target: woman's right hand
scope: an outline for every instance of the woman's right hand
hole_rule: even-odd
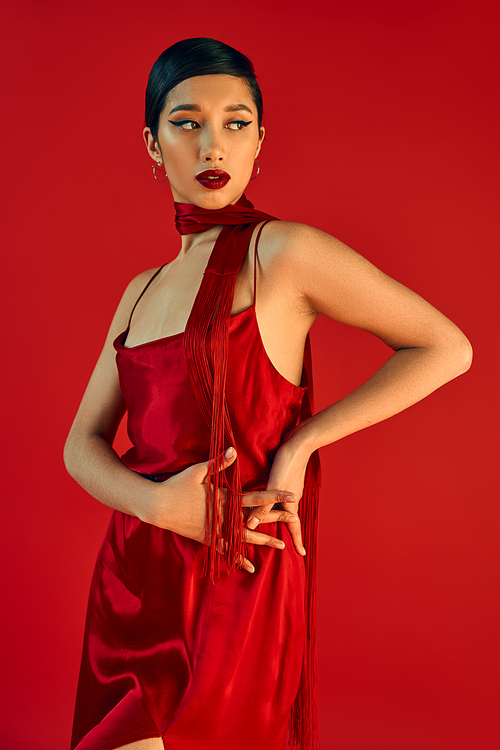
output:
[[[151,517],[142,519],[162,528],[168,529],[178,534],[202,543],[205,541],[207,479],[209,461],[194,464],[163,482],[157,484],[156,501],[151,509]],[[295,496],[286,490],[260,490],[243,494],[242,507],[250,507],[295,501]],[[278,549],[284,549],[284,541],[263,533],[251,530],[245,527],[245,541],[250,544],[265,545]],[[298,519],[294,513],[282,509],[270,511],[265,521],[280,521],[290,523],[296,523]],[[229,455],[231,449],[221,456],[221,469],[226,468],[232,464],[236,458],[236,451]],[[242,566],[249,572],[254,572],[254,567],[250,561],[245,559]],[[227,492],[225,488],[221,490],[223,507],[227,498]]]

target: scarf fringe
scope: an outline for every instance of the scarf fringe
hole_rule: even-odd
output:
[[[318,731],[318,698],[316,632],[316,604],[317,582],[316,568],[318,528],[319,486],[305,486],[299,506],[299,515],[303,532],[303,540],[306,551],[305,566],[306,589],[305,593],[306,613],[306,638],[301,677],[298,692],[293,705],[290,717],[290,747],[294,750],[319,750],[320,746]],[[312,465],[311,460],[307,467],[311,475]]]
[[[248,551],[244,536],[241,481],[238,460],[226,469],[221,468],[221,456],[230,445],[235,446],[235,442],[225,395],[227,369],[230,316],[237,273],[221,274],[207,269],[198,293],[199,303],[196,317],[186,329],[185,340],[185,354],[192,385],[202,412],[211,429],[211,437],[207,478],[207,517],[211,521],[206,525],[203,567],[203,575],[209,574],[212,580],[221,573],[221,557],[225,561],[229,574],[240,567]],[[213,330],[209,339],[208,335],[210,322]],[[226,489],[226,501],[224,505],[222,494]],[[211,351],[211,358],[208,354],[207,345]]]
[[[186,327],[184,338],[184,353],[191,383],[202,414],[211,432],[207,478],[207,517],[202,576],[209,575],[213,583],[220,574],[223,560],[228,574],[241,567],[248,550],[244,535],[241,479],[238,460],[225,469],[221,468],[221,457],[229,445],[236,447],[225,392],[228,358],[229,326],[237,274],[248,248],[255,222],[274,218],[253,210],[253,205],[243,197],[238,204],[216,212],[185,204],[176,204],[176,225],[182,234],[201,231],[215,224],[224,224],[205,272]],[[321,480],[319,455],[316,450],[310,457],[306,470],[304,491],[299,507],[305,550],[305,601],[306,637],[300,685],[289,716],[290,746],[292,750],[319,750],[316,638],[316,568],[319,492]],[[309,335],[304,352],[304,367],[308,382],[299,417],[299,423],[311,417],[313,410],[312,366]],[[226,490],[225,506],[221,495]]]

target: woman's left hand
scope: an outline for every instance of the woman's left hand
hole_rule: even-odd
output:
[[[292,502],[280,502],[280,508],[289,513],[293,513],[297,520],[293,521],[288,517],[284,519],[288,524],[289,529],[295,548],[299,554],[305,555],[305,549],[302,541],[301,526],[298,514],[298,504],[303,492],[306,468],[309,458],[309,453],[299,446],[293,438],[293,430],[285,435],[273,461],[266,490],[273,490],[279,489],[288,491],[296,497]],[[274,505],[268,505],[253,508],[250,512],[247,522],[248,528],[255,529],[259,524],[274,521],[281,519],[275,517],[279,510],[273,510]]]

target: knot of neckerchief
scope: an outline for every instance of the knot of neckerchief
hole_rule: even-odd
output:
[[[175,202],[175,225],[180,234],[183,235],[205,231],[213,226],[222,225],[227,226],[254,223],[275,218],[268,214],[255,209],[253,204],[244,195],[234,204],[230,204],[220,209],[206,209],[193,204]]]

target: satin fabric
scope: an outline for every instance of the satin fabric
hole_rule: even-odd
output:
[[[244,194],[235,205],[231,204],[217,211],[200,207],[193,204],[175,202],[175,226],[181,235],[189,234],[204,231],[216,225],[233,226],[249,224],[255,224],[256,222],[275,219],[272,215],[256,210]]]
[[[92,579],[71,748],[82,750],[109,750],[142,738],[161,736],[168,750],[285,750],[288,722],[301,677],[306,629],[304,600],[306,586],[303,558],[295,552],[286,524],[267,524],[263,530],[286,541],[282,551],[250,544],[248,556],[257,569],[254,575],[240,569],[212,580],[201,575],[203,551],[201,544],[115,511],[103,542]],[[210,432],[195,398],[183,354],[183,332],[127,349],[125,331],[114,342],[122,392],[128,408],[128,430],[133,446],[121,459],[130,469],[162,480],[209,456]],[[264,349],[256,319],[255,304],[230,319],[228,372],[226,391],[239,460],[243,490],[265,489],[272,461],[284,434],[298,423],[302,401],[308,387],[305,371],[300,387],[288,382],[273,366]]]

